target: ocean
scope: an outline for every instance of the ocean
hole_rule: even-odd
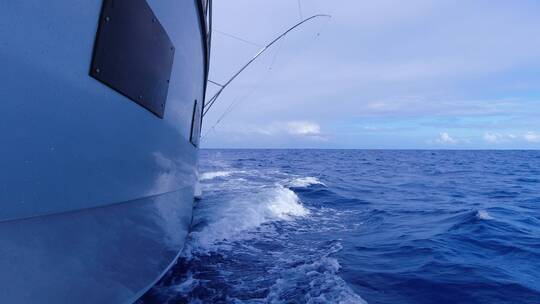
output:
[[[162,280],[142,298],[143,303],[470,303],[540,303],[540,151],[442,151],[384,150],[201,150],[201,199],[195,204],[192,234],[178,262]]]

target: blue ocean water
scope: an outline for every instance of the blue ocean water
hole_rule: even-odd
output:
[[[202,199],[195,206],[193,232],[177,264],[143,299],[144,303],[456,303],[540,303],[540,151],[428,151],[342,150],[203,150],[201,160]]]

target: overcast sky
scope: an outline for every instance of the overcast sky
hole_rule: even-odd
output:
[[[304,0],[300,2],[301,11],[296,0],[214,0],[214,33],[210,79],[222,83],[264,45],[300,19],[318,13],[332,14],[332,19],[320,18],[301,28],[280,42],[230,86],[204,120],[202,147],[213,148],[383,148],[504,149],[540,148],[540,1],[443,1],[355,1]],[[227,35],[234,35],[251,43],[244,42]],[[216,88],[211,84],[208,92],[213,92]]]

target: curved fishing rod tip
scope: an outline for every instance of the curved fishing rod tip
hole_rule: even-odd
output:
[[[267,44],[254,56],[235,73],[223,84],[219,83],[210,80],[208,81],[214,84],[220,86],[220,88],[208,101],[203,108],[203,112],[202,116],[204,117],[210,109],[213,106],[223,90],[240,74],[253,62],[263,53],[276,42],[298,27],[307,22],[313,19],[320,17],[326,17],[331,18],[332,16],[328,14],[317,14],[309,17],[295,24],[282,33]]]

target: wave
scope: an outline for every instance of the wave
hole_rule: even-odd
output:
[[[234,173],[233,171],[213,171],[211,172],[206,172],[201,175],[199,179],[201,181],[207,180],[211,180],[219,177],[223,178],[224,177],[228,177]]]
[[[200,282],[200,280],[194,278],[193,274],[192,272],[188,272],[187,276],[182,282],[177,285],[176,285],[170,290],[167,292],[186,293],[192,290],[198,286],[199,286]]]
[[[315,177],[308,177],[310,176],[306,177],[296,178],[289,182],[288,186],[293,187],[299,188],[308,187],[314,185],[320,185],[327,186],[317,178]]]
[[[318,178],[305,175],[291,175],[275,169],[234,167],[225,165],[220,167],[214,165],[200,176],[200,189],[204,190],[204,195],[195,207],[192,231],[178,262],[167,277],[147,295],[148,303],[211,303],[366,303],[347,283],[339,274],[341,266],[336,255],[342,248],[339,240],[322,240],[305,238],[304,234],[313,231],[320,233],[340,232],[350,228],[357,232],[359,227],[341,223],[340,210],[321,207],[323,201],[329,202],[335,195]],[[301,201],[309,202],[309,210]]]
[[[309,210],[302,205],[297,195],[292,191],[282,186],[278,186],[273,188],[265,189],[246,198],[236,199],[220,204],[218,208],[212,208],[211,212],[206,215],[206,221],[210,223],[199,231],[192,232],[192,236],[195,241],[195,246],[204,249],[212,249],[212,246],[218,242],[226,240],[229,241],[248,237],[248,232],[259,227],[263,224],[272,221],[290,221],[297,217],[305,216],[309,214]]]
[[[453,213],[448,213],[447,215],[437,219],[440,225],[448,225],[448,231],[463,233],[465,234],[474,232],[480,230],[484,229],[488,224],[487,220],[495,220],[488,211],[483,209],[466,209]]]
[[[485,220],[490,220],[495,219],[487,212],[489,211],[483,210],[479,210],[478,212],[477,210],[476,216],[478,219]]]
[[[270,292],[265,301],[271,303],[278,303],[287,302],[287,298],[295,294],[295,289],[297,289],[299,284],[305,285],[307,293],[303,296],[305,303],[327,303],[358,304],[367,303],[349,287],[343,279],[337,275],[341,267],[337,259],[325,256],[318,260],[297,266],[284,271],[281,276],[270,289]]]
[[[194,198],[197,199],[201,199],[203,194],[201,185],[199,181],[198,180],[195,184],[194,189]]]

